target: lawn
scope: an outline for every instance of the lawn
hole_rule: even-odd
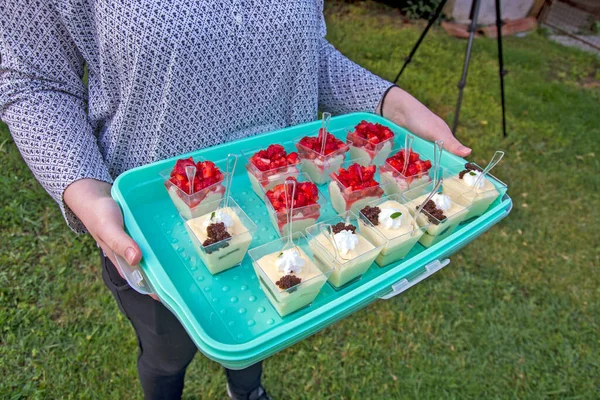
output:
[[[497,149],[506,150],[506,155],[496,174],[507,183],[515,205],[510,217],[454,256],[449,267],[395,299],[374,304],[266,361],[264,383],[275,399],[508,398],[597,398],[600,388],[600,162],[600,59],[550,42],[541,32],[505,39],[508,138],[502,139],[495,40],[476,39],[458,136],[474,150],[471,160],[482,163]],[[135,335],[102,283],[95,244],[89,236],[76,236],[66,227],[58,210],[25,166],[5,125],[0,125],[0,225],[0,398],[125,398],[142,398],[137,378]],[[395,11],[357,4],[328,10],[328,38],[347,56],[383,77],[393,80],[402,60],[418,37],[423,25],[403,25]],[[466,41],[448,38],[440,28],[434,28],[399,83],[451,123]],[[225,379],[218,365],[198,355],[189,369],[184,398],[224,399]]]

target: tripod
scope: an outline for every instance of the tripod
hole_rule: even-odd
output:
[[[474,36],[477,26],[477,21],[479,13],[481,0],[473,0],[470,13],[471,22],[468,28],[469,35],[462,73],[458,86],[459,91],[452,131],[455,136],[463,97],[463,91],[467,81],[467,75]],[[504,81],[504,77],[507,73],[503,64],[502,37],[501,30],[504,23],[501,18],[500,3],[501,0],[495,0],[498,53],[500,83],[501,93],[502,119],[503,134],[506,138],[505,104]],[[442,0],[435,11],[434,15],[430,19],[427,26],[421,35],[410,53],[405,59],[404,64],[393,83],[397,83],[400,77],[407,66],[412,60],[412,58],[431,27],[439,17],[447,0]]]

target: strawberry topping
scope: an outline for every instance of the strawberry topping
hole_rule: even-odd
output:
[[[417,175],[421,175],[427,172],[432,166],[431,161],[427,160],[420,160],[419,154],[414,152],[411,150],[409,157],[408,166],[406,170],[403,175],[406,177],[409,177]],[[403,171],[405,160],[405,151],[404,149],[399,152],[391,157],[387,158],[386,162],[399,173],[402,173]]]
[[[197,194],[202,190],[224,180],[224,176],[217,166],[212,161],[201,161],[194,163],[192,157],[185,159],[179,159],[171,172],[169,180],[165,184],[168,189],[172,184],[178,187],[184,194],[178,193],[185,200],[189,200],[189,206],[193,207],[200,203],[206,195],[205,193]],[[190,183],[187,176],[186,169],[189,166],[196,166],[196,172],[193,183],[192,199],[186,199],[184,195],[190,195]],[[224,189],[222,185],[214,189],[217,191]]]
[[[394,137],[394,133],[386,126],[376,123],[371,123],[363,120],[356,126],[354,131],[349,133],[347,137],[356,147],[363,147],[367,150],[375,150],[379,144],[384,142]]]
[[[259,151],[250,158],[250,160],[257,169],[263,172],[298,164],[300,160],[297,153],[293,152],[286,154],[284,147],[278,144],[272,144],[266,149]]]
[[[293,180],[297,182],[295,191],[293,205],[294,209],[311,205],[316,204],[319,198],[319,193],[315,184],[311,182],[299,182],[298,183],[294,177],[290,177],[285,180]],[[289,202],[291,195],[291,187],[288,188],[288,192],[286,195],[285,184],[279,184],[267,191],[266,195],[276,212],[284,212],[287,208],[286,197],[288,202]]]
[[[374,178],[376,167],[373,165],[366,167],[362,166],[358,163],[354,163],[346,169],[340,168],[337,175],[334,172],[333,174],[344,187],[346,189],[352,191],[364,189],[371,187],[376,187],[380,185]]]
[[[322,138],[322,128],[320,128],[318,137],[313,137],[305,136],[299,141],[297,147],[301,157],[304,158],[314,159],[319,155],[327,156],[335,152],[345,152],[348,148],[347,144],[337,138],[328,132],[325,141],[325,147],[323,155],[321,154],[321,150],[323,142]]]

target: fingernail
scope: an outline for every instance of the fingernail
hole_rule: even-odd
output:
[[[461,147],[459,148],[461,152],[471,152],[471,148],[461,145]]]
[[[134,248],[130,247],[128,247],[125,252],[125,257],[129,264],[132,265],[133,265],[136,256],[136,252]]]

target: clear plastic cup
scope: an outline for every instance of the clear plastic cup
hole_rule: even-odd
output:
[[[284,237],[249,250],[249,254],[256,274],[263,291],[273,306],[281,316],[287,315],[311,304],[317,296],[330,275],[332,268],[314,262],[312,251],[308,245],[306,236],[298,232],[293,235],[293,242],[305,263],[300,273],[293,274],[301,279],[300,283],[288,288],[283,289],[276,284],[285,274],[276,267],[275,261],[282,250],[288,243],[288,237]]]
[[[395,135],[392,135],[389,139],[376,143],[371,142],[367,139],[360,136],[356,133],[356,128],[347,134],[347,142],[350,148],[350,159],[358,159],[366,165],[382,165],[389,156],[394,146]]]
[[[405,174],[402,173],[403,167],[398,169],[388,162],[388,157],[383,164],[379,167],[379,171],[382,185],[384,185],[385,191],[388,195],[400,193],[405,191],[428,183],[432,181],[433,168],[416,174],[410,175],[405,170]],[[405,149],[401,148],[393,151],[394,155]],[[423,161],[428,161],[425,159],[420,159]]]
[[[191,194],[187,193],[170,181],[173,168],[159,172],[159,173],[164,180],[164,184],[174,205],[183,218],[188,219],[201,216],[216,209],[220,201],[224,196],[225,192],[225,188],[224,184],[227,180],[227,173],[220,171],[224,179],[209,186]],[[194,160],[195,163],[207,160],[200,158]]]
[[[331,204],[335,211],[341,214],[347,211],[352,211],[356,213],[365,205],[370,202],[383,196],[384,190],[381,184],[367,188],[352,190],[346,187],[337,177],[337,171],[330,175],[332,180],[328,186]],[[344,162],[341,168],[347,169],[354,164],[365,165],[363,158],[358,160],[349,160]],[[375,179],[377,182],[377,175],[375,175]]]
[[[316,223],[321,215],[322,208],[326,203],[325,197],[317,187],[318,195],[317,203],[301,207],[294,207],[292,219],[293,223],[292,227],[293,233],[298,232],[303,232],[307,227]],[[287,234],[287,207],[279,211],[276,211],[267,196],[268,189],[262,193],[263,199],[266,205],[269,216],[272,223],[277,232],[282,236]],[[296,176],[297,183],[308,182],[312,182],[307,173],[302,173]],[[273,182],[273,187],[284,184],[286,178],[281,178]]]
[[[268,149],[266,148],[259,148],[242,151],[241,153],[245,160],[245,166],[253,190],[260,198],[264,192],[272,188],[277,180],[283,179],[290,176],[297,177],[300,173],[302,160],[298,157],[298,163],[293,165],[289,165],[264,171],[261,170],[252,163],[251,159],[258,151]],[[284,147],[286,154],[289,154],[296,151],[293,142],[285,142],[280,144]]]
[[[310,227],[306,229],[309,245],[313,252],[315,260],[325,266],[332,266],[333,270],[328,280],[333,287],[337,289],[341,288],[361,278],[364,273],[368,270],[375,259],[379,254],[385,243],[384,237],[379,237],[377,241],[371,239],[379,234],[374,231],[369,237],[363,233],[363,227],[359,224],[357,215],[349,211],[347,220],[346,215],[340,215],[324,221]],[[345,223],[350,223],[356,227],[356,234],[358,238],[358,243],[355,249],[345,255],[338,252],[331,241],[328,230],[322,231],[328,224],[332,226],[340,222]]]
[[[431,223],[428,223],[413,225],[416,211],[398,194],[383,197],[368,204],[368,206],[385,208],[387,207],[399,209],[402,214],[402,223],[398,229],[387,228],[377,221],[377,224],[372,223],[363,212],[364,208],[359,212],[359,224],[361,227],[361,233],[374,243],[383,246],[381,252],[375,260],[380,267],[396,262],[406,257],[422,236]]]
[[[442,171],[445,179],[444,186],[449,190],[453,190],[459,193],[465,198],[472,203],[468,214],[464,220],[468,220],[482,215],[497,198],[505,195],[507,190],[507,185],[494,176],[488,173],[482,180],[482,187],[475,189],[468,185],[464,180],[459,177],[462,171],[466,170],[465,165],[461,163],[450,166]],[[481,171],[485,169],[474,163],[471,163]]]
[[[318,185],[326,183],[330,181],[330,174],[336,171],[341,167],[345,160],[346,154],[350,147],[346,144],[341,148],[326,155],[324,155],[319,152],[305,146],[300,143],[300,139],[294,143],[302,162],[302,171],[308,174],[312,181]],[[317,133],[314,137],[318,137]]]
[[[466,199],[459,193],[445,186],[445,180],[437,191],[450,197],[451,203],[451,208],[444,212],[445,219],[440,220],[429,213],[424,209],[417,217],[417,222],[421,225],[425,225],[429,224],[419,241],[424,247],[429,247],[444,239],[454,232],[460,223],[466,219],[471,205],[471,202]],[[435,186],[434,182],[430,182],[429,184],[420,186],[405,192],[400,195],[405,204],[415,210],[428,196]]]
[[[253,222],[239,206],[231,196],[229,199],[229,207],[216,210],[221,202],[216,202],[214,209],[217,211],[212,211],[202,216],[189,219],[186,220],[184,225],[192,241],[194,247],[200,258],[206,267],[213,275],[239,265],[242,261],[251,243],[257,228]],[[209,245],[202,245],[207,238],[206,229],[203,224],[208,219],[210,219],[213,212],[224,212],[230,215],[234,221],[233,226],[227,229],[231,237]]]

